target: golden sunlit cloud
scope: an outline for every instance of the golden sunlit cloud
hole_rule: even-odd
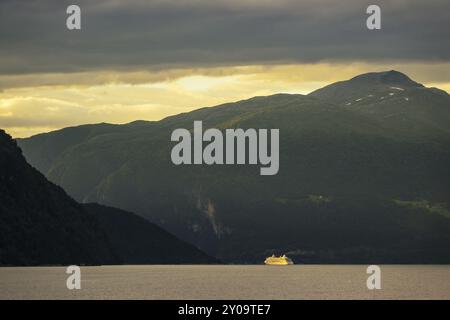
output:
[[[313,64],[246,66],[223,67],[158,71],[109,71],[88,73],[0,76],[0,80],[3,90],[0,94],[0,127],[15,137],[24,137],[38,133],[81,124],[104,122],[115,123],[125,123],[137,120],[158,120],[168,116],[200,108],[252,97],[280,93],[294,93],[305,94],[333,82],[347,79],[365,72],[395,69],[408,74],[411,78],[428,86],[435,86],[450,91],[450,74],[441,70],[450,70],[448,64],[367,64],[363,63],[347,64]]]

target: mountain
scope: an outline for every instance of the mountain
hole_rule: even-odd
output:
[[[105,233],[113,248],[115,249],[123,263],[130,264],[206,264],[217,263],[218,261],[187,243],[178,239],[174,236],[159,227],[136,215],[122,210],[93,203],[83,205],[98,221],[101,228]]]
[[[412,80],[407,76],[397,71],[392,70],[385,72],[373,72],[359,75],[349,80],[337,82],[316,90],[308,94],[311,96],[318,97],[339,104],[344,104],[362,101],[356,99],[369,98],[369,94],[374,96],[377,93],[394,92],[403,91],[406,89],[424,89],[423,85]]]
[[[124,125],[110,125],[107,132],[98,133],[97,125],[74,127],[19,140],[27,159],[53,181],[81,202],[97,202],[134,212],[225,261],[236,262],[261,262],[264,257],[273,253],[287,253],[296,261],[320,263],[450,263],[450,213],[449,209],[450,175],[450,96],[438,89],[424,87],[395,70],[362,75],[318,90],[306,96],[282,94],[250,99],[172,116],[157,122],[141,122]],[[202,120],[204,128],[280,128],[280,172],[273,176],[259,176],[259,166],[173,165],[170,159],[172,130],[178,128],[192,129],[194,120]],[[92,134],[77,134],[88,131]]]
[[[80,205],[66,195],[62,189],[48,182],[44,176],[27,164],[19,149],[11,138],[0,130],[0,220],[0,264],[23,265],[50,264],[70,264],[74,262],[85,264],[114,263],[119,259],[94,218],[86,214]]]
[[[416,141],[427,141],[431,138],[439,138],[447,143],[450,130],[449,124],[450,120],[449,103],[450,97],[447,92],[436,88],[427,88],[399,72],[392,70],[387,72],[370,73],[357,76],[347,81],[338,82],[312,92],[309,95],[354,111],[367,114],[380,120],[384,126],[396,131],[394,134],[405,136],[410,136]]]
[[[64,190],[48,181],[44,176],[28,164],[14,141],[4,131],[0,130],[0,265],[28,265],[81,264],[160,263],[210,263],[216,261],[192,246],[179,240],[162,229],[131,213],[94,204],[80,205],[67,195]]]

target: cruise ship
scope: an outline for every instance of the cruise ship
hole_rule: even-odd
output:
[[[292,260],[288,257],[285,255],[278,257],[277,257],[274,255],[272,255],[272,256],[265,259],[264,263],[267,265],[290,265],[294,264]]]

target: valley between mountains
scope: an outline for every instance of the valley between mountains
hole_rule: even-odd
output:
[[[348,80],[332,84],[306,95],[280,94],[250,99],[202,109],[169,117],[159,121],[137,121],[122,125],[104,123],[67,128],[17,140],[28,162],[77,201],[83,203],[93,202],[135,213],[146,220],[167,230],[182,240],[225,262],[236,263],[260,263],[268,255],[285,253],[298,263],[450,263],[450,95],[440,89],[424,87],[398,71],[387,71],[360,75]],[[177,128],[191,128],[195,120],[202,120],[204,128],[276,128],[280,130],[280,162],[278,175],[259,176],[259,167],[206,165],[174,166],[170,160],[170,133]],[[28,212],[36,221],[23,217],[26,229],[39,222],[36,213]],[[110,228],[123,239],[134,235],[116,226]],[[78,216],[82,206],[64,199]],[[92,228],[90,244],[100,235]],[[134,217],[129,230],[134,230],[138,217]],[[88,206],[81,210],[96,211],[96,207]],[[142,238],[134,241],[144,241],[146,231],[142,229]],[[103,216],[108,216],[107,209],[99,209]],[[48,196],[43,196],[39,203],[46,203]],[[79,226],[85,230],[81,221],[69,228]],[[31,186],[29,197],[32,193],[39,186]],[[58,195],[63,192],[59,189],[52,187]],[[119,220],[121,214],[112,209]]]

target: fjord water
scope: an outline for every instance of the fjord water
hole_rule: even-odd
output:
[[[0,299],[450,299],[450,265],[382,265],[382,290],[368,290],[366,286],[366,265],[297,265],[282,267],[254,265],[144,265],[142,266],[115,266],[81,267],[81,290],[67,290],[65,267],[26,267],[0,268]]]

